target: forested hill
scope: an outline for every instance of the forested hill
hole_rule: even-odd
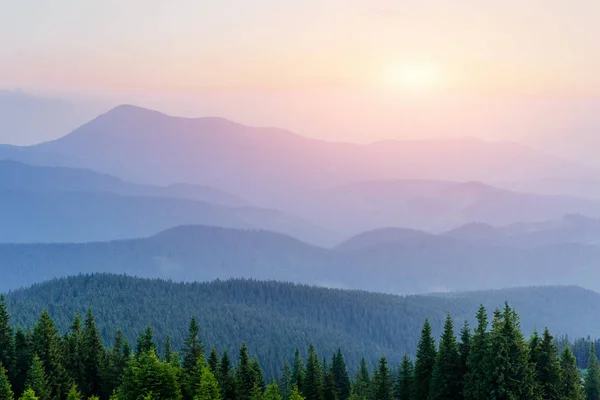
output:
[[[351,367],[355,368],[364,354],[373,366],[383,353],[397,364],[404,353],[415,355],[419,332],[425,318],[429,318],[436,336],[441,332],[446,313],[451,312],[459,325],[466,317],[473,324],[472,318],[481,302],[490,311],[508,301],[521,314],[523,331],[528,334],[536,327],[541,331],[547,324],[556,335],[568,334],[572,337],[595,335],[600,331],[600,294],[574,287],[543,287],[454,294],[405,297],[363,292],[320,288],[288,283],[241,280],[216,281],[208,283],[176,283],[160,280],[151,280],[115,275],[98,274],[58,279],[9,293],[7,298],[14,325],[32,326],[44,308],[48,309],[61,331],[67,331],[76,312],[85,313],[88,307],[92,307],[105,342],[111,341],[116,328],[120,327],[132,343],[147,325],[151,325],[160,344],[168,333],[178,348],[187,333],[185,329],[191,316],[196,316],[201,324],[201,339],[216,346],[219,351],[228,349],[232,355],[244,341],[260,359],[267,374],[278,372],[283,364],[282,354],[291,354],[290,345],[305,350],[312,341],[321,354],[330,354],[341,345]]]

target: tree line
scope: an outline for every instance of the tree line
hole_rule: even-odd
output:
[[[399,366],[390,366],[384,355],[372,371],[364,359],[355,373],[348,370],[342,350],[338,349],[329,359],[320,357],[310,344],[306,358],[297,349],[278,376],[266,379],[258,359],[252,356],[244,343],[233,360],[225,350],[219,355],[213,346],[208,353],[199,337],[200,327],[195,317],[190,320],[187,336],[181,349],[174,349],[168,336],[164,340],[160,354],[151,327],[146,328],[132,347],[120,330],[116,330],[111,347],[104,346],[91,309],[83,318],[76,314],[69,331],[61,335],[48,312],[44,310],[31,330],[13,329],[4,297],[0,297],[0,400],[26,399],[55,400],[99,399],[130,400],[168,399],[183,400],[498,400],[600,400],[600,370],[594,342],[590,343],[586,371],[583,378],[569,344],[560,352],[554,339],[547,328],[541,335],[535,333],[527,340],[521,332],[518,314],[508,304],[495,311],[490,325],[486,309],[482,305],[477,314],[477,326],[472,331],[466,322],[457,337],[451,315],[447,316],[442,334],[437,347],[429,321],[425,321],[414,360],[405,355]]]

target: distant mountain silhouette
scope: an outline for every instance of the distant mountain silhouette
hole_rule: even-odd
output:
[[[183,226],[143,239],[81,244],[0,244],[0,292],[56,277],[91,272],[125,273],[143,277],[157,277],[184,281],[209,280],[220,278],[241,277],[270,280],[279,280],[342,288],[360,289],[400,294],[464,290],[487,289],[533,285],[573,284],[600,291],[600,247],[576,243],[563,243],[530,247],[508,246],[493,246],[462,241],[442,236],[407,237],[401,241],[376,243],[364,247],[327,249],[310,245],[284,235],[265,231],[243,230],[196,226]]]
[[[387,180],[404,178],[461,181],[512,181],[520,179],[537,179],[548,176],[565,177],[587,177],[597,175],[595,170],[512,143],[493,143],[472,139],[457,139],[406,141],[386,141],[364,145],[328,142],[305,138],[281,129],[248,127],[218,118],[178,118],[133,106],[123,105],[103,114],[60,139],[24,149],[5,149],[0,155],[4,158],[33,160],[41,154],[52,155],[51,159],[37,161],[92,169],[136,182],[167,184],[181,182],[208,185],[235,193],[265,206],[279,208],[283,200],[291,206],[303,204],[315,192],[329,187],[367,180]]]

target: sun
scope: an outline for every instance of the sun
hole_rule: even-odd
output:
[[[400,89],[407,91],[422,92],[431,90],[438,86],[441,82],[441,75],[439,69],[432,65],[428,64],[414,64],[410,65],[405,65],[388,67],[383,74],[383,83],[388,87]]]

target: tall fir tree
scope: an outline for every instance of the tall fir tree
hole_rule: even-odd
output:
[[[174,358],[174,356],[172,348],[171,339],[169,335],[166,335],[163,347],[163,360],[168,363],[172,362]]]
[[[6,300],[4,295],[0,294],[0,365],[7,369],[10,381],[13,381],[15,377],[13,373],[15,366],[16,359],[15,358],[15,351],[14,332],[10,322],[10,315],[8,312]]]
[[[561,366],[561,371],[560,394],[562,400],[584,400],[584,396],[581,383],[581,378],[576,359],[571,350],[570,346],[567,346],[561,354],[560,364]]]
[[[257,385],[258,387],[263,393],[266,388],[261,366],[257,358],[252,358],[250,364],[253,377],[253,384],[256,388]]]
[[[281,394],[282,400],[288,400],[290,396],[293,385],[292,380],[292,371],[287,361],[285,361],[284,364],[279,381],[278,387]]]
[[[322,367],[320,363],[319,358],[313,345],[310,344],[307,357],[305,375],[302,392],[303,395],[306,400],[323,400],[323,376]]]
[[[254,387],[255,377],[250,357],[248,353],[248,348],[246,344],[243,344],[239,352],[239,361],[236,370],[236,400],[249,400],[252,395]]]
[[[108,355],[108,365],[105,372],[104,383],[104,398],[111,395],[121,384],[123,372],[127,364],[129,356],[124,354],[125,350],[126,341],[122,332],[119,328],[116,333],[113,346]]]
[[[81,395],[77,389],[77,385],[73,384],[67,395],[66,400],[81,400]]]
[[[535,365],[537,383],[541,392],[541,395],[544,400],[563,400],[561,393],[561,382],[562,382],[560,361],[557,349],[554,343],[554,339],[546,327],[538,347],[538,356]]]
[[[305,372],[304,363],[300,355],[300,351],[296,348],[294,356],[294,360],[292,368],[292,381],[296,386],[299,391],[302,392],[304,383]]]
[[[93,395],[98,395],[102,394],[104,369],[103,361],[105,358],[104,349],[96,323],[91,309],[88,309],[82,335],[82,351],[84,367],[84,379],[85,383],[81,387],[82,393],[87,399]]]
[[[33,389],[27,389],[19,399],[20,400],[41,400],[40,398],[36,396],[36,394]]]
[[[356,397],[360,399],[366,399],[370,398],[371,394],[371,379],[365,358],[363,357],[361,360],[359,370],[353,386],[352,394]]]
[[[139,337],[137,341],[136,348],[136,358],[145,353],[152,351],[156,353],[156,345],[154,341],[154,337],[152,329],[150,326],[147,326],[143,333]]]
[[[331,373],[332,372],[335,385],[336,392],[336,396],[338,400],[348,400],[351,390],[351,383],[347,368],[342,352],[339,347],[332,359]]]
[[[434,367],[435,365],[436,353],[435,341],[432,335],[431,326],[428,320],[426,320],[421,333],[421,337],[418,345],[414,371],[413,398],[415,400],[429,400],[429,396],[432,376]]]
[[[0,364],[0,400],[14,400],[14,395],[7,373],[6,369]]]
[[[431,380],[430,395],[430,400],[462,400],[462,391],[460,385],[461,378],[460,373],[460,356],[454,330],[453,322],[451,316],[448,314],[445,321],[444,330],[440,340],[439,347]]]
[[[394,388],[394,396],[396,400],[411,400],[413,381],[414,377],[413,364],[410,358],[406,355],[404,355],[401,364],[396,382]]]
[[[178,379],[178,372],[176,367],[171,363],[161,362],[153,349],[147,351],[142,351],[137,357],[131,358],[123,374],[122,384],[119,388],[118,395],[118,400],[138,400],[146,398],[159,399],[180,400],[182,396]]]
[[[33,352],[32,348],[31,335],[25,332],[20,328],[18,328],[15,334],[15,372],[12,384],[14,393],[16,398],[20,397],[25,390],[25,384],[27,373],[33,357]]]
[[[277,384],[277,383],[273,381],[266,388],[263,398],[263,400],[283,400],[282,396],[280,394],[280,389]]]
[[[597,357],[594,343],[592,341],[590,348],[586,373],[584,383],[584,394],[586,400],[600,400],[600,368]]]
[[[235,400],[236,391],[234,371],[233,371],[230,359],[228,355],[227,351],[224,351],[220,362],[220,372],[217,376],[221,390],[223,400]]]
[[[67,371],[78,387],[83,387],[86,383],[84,373],[84,362],[82,350],[82,326],[80,314],[78,312],[74,318],[69,331],[66,335],[64,341],[65,353],[63,358],[64,360],[64,365]]]
[[[215,377],[218,376],[219,372],[219,357],[217,352],[215,348],[213,347],[212,346],[211,351],[207,363],[208,367]]]
[[[211,371],[208,366],[203,366],[200,380],[200,384],[197,392],[193,400],[222,400],[221,391],[217,379]]]
[[[305,400],[301,393],[296,385],[294,385],[290,394],[290,396],[289,400]]]
[[[486,310],[482,304],[477,313],[477,326],[470,340],[470,347],[467,359],[467,373],[464,380],[463,396],[465,400],[488,400],[488,367],[487,363],[490,351],[490,340],[488,330],[488,318]]]
[[[376,372],[373,377],[373,383],[372,381],[373,388],[372,392],[374,400],[392,400],[393,396],[393,380],[389,369],[387,364],[387,360],[384,355],[380,360],[379,365]]]
[[[324,373],[323,384],[323,400],[337,400],[337,393],[335,385],[335,380],[333,374],[334,373],[330,370]]]
[[[29,369],[27,375],[25,386],[26,386],[26,390],[29,389],[33,390],[40,400],[49,400],[53,398],[51,391],[50,385],[44,367],[43,363],[37,355],[33,359]]]
[[[460,392],[462,397],[464,397],[465,379],[468,372],[468,360],[470,351],[471,341],[471,334],[469,325],[468,321],[465,320],[460,332],[460,343],[458,344],[459,356],[459,364],[458,368],[459,382]]]

